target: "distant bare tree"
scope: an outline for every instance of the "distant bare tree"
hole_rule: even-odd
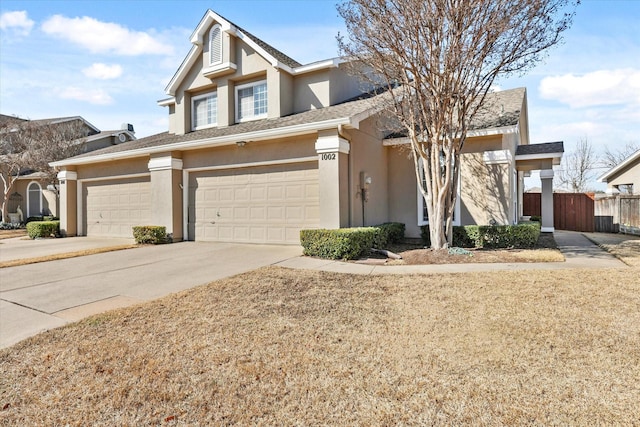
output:
[[[598,163],[591,144],[586,137],[580,139],[577,144],[575,151],[567,154],[563,157],[561,169],[559,172],[559,184],[564,187],[573,192],[578,193],[586,192],[588,189],[588,182],[595,178],[594,166]]]
[[[389,93],[387,115],[396,119],[409,139],[414,162],[416,180],[426,203],[430,227],[430,240],[433,248],[446,248],[452,242],[452,230],[460,166],[459,154],[465,142],[468,128],[481,109],[486,96],[496,78],[516,73],[521,74],[530,69],[544,56],[544,51],[561,40],[561,33],[569,27],[574,13],[564,13],[565,7],[576,2],[567,0],[348,0],[337,7],[345,22],[349,38],[338,38],[341,53],[355,60],[353,64],[367,64],[355,70],[367,82],[379,86]]]
[[[1,209],[3,222],[8,218],[7,214],[8,202],[16,180],[25,172],[37,171],[45,174],[45,180],[49,183],[55,183],[56,177],[56,171],[49,166],[49,162],[60,160],[80,153],[87,134],[86,125],[80,120],[73,120],[56,123],[15,119],[3,121],[0,125],[0,177],[3,193]]]
[[[602,166],[610,169],[621,163],[628,158],[634,153],[640,149],[640,142],[628,142],[622,147],[616,148],[608,147],[610,146],[605,147],[603,159],[601,161]],[[628,194],[633,192],[633,186],[629,185],[619,185],[618,190],[622,193],[626,193]]]
[[[622,147],[618,147],[614,148],[609,146],[605,147],[603,159],[601,161],[602,167],[612,168],[619,164],[625,160],[634,153],[640,149],[640,142],[628,142]]]

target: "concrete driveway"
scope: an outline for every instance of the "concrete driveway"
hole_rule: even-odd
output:
[[[0,348],[6,347],[44,330],[60,326],[93,314],[150,300],[219,279],[283,261],[301,255],[301,246],[271,246],[192,242],[182,242],[169,245],[149,246],[56,261],[0,269]],[[5,239],[1,252],[10,251],[11,245]]]

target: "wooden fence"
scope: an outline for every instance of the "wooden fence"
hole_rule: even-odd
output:
[[[594,211],[594,197],[593,193],[553,193],[554,213],[554,228],[561,230],[567,230],[587,232],[591,232],[595,231]],[[523,215],[530,216],[541,216],[541,193],[525,193],[523,199]]]
[[[599,232],[622,233],[640,235],[640,195],[618,195],[614,196],[600,197],[595,200],[595,230]]]

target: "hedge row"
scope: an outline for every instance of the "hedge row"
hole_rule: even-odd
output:
[[[38,238],[59,237],[60,235],[60,221],[30,221],[26,226],[28,236],[32,239]]]
[[[479,225],[457,226],[453,226],[453,246],[467,248],[530,248],[535,246],[540,234],[540,222],[526,222],[516,225],[501,225],[497,226]],[[421,237],[426,245],[430,247],[430,241],[429,226],[421,226]]]
[[[405,225],[400,223],[387,223],[372,227],[366,227],[335,229],[312,229],[300,231],[300,239],[304,255],[313,256],[328,259],[355,259],[361,256],[373,247],[382,248],[389,244],[401,241],[404,237]]]
[[[133,226],[133,235],[136,243],[141,244],[162,244],[168,242],[168,237],[166,233],[166,227],[162,226]]]

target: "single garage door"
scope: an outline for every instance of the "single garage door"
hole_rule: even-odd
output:
[[[140,178],[89,182],[83,184],[84,205],[84,225],[83,229],[88,236],[127,237],[132,237],[132,227],[139,225],[149,225],[151,221],[151,212],[150,199],[151,189],[149,177]]]
[[[214,171],[190,172],[189,189],[189,240],[231,242],[285,244],[299,244],[299,230],[305,228],[317,228],[319,223],[318,166],[317,161],[293,164]]]

